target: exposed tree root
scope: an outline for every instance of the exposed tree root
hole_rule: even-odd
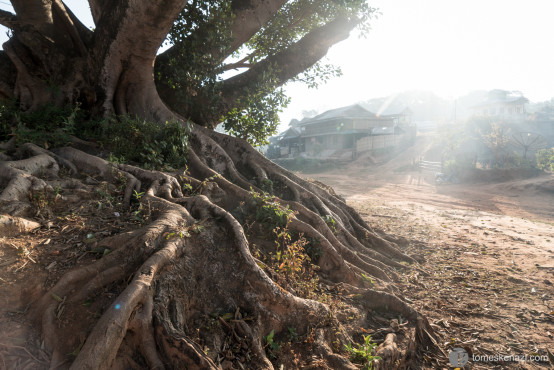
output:
[[[97,246],[109,251],[99,259],[69,271],[33,306],[30,315],[41,324],[45,346],[51,353],[51,367],[70,367],[74,369],[149,368],[271,368],[280,361],[278,352],[265,337],[273,331],[276,340],[284,341],[289,330],[298,339],[300,351],[318,356],[319,362],[304,361],[302,366],[354,369],[342,346],[357,334],[342,327],[329,304],[297,295],[292,287],[272,278],[278,269],[265,263],[254,252],[256,248],[245,233],[253,221],[238,221],[236,211],[242,207],[252,213],[253,191],[271,190],[282,208],[288,207],[294,213],[286,228],[299,238],[311,239],[318,248],[316,289],[321,293],[324,285],[343,294],[334,298],[361,312],[357,326],[368,325],[372,311],[390,312],[408,319],[401,349],[395,336],[388,336],[379,350],[383,357],[382,364],[421,361],[417,349],[433,347],[432,331],[425,319],[397,296],[394,284],[407,264],[415,260],[370,228],[340,197],[271,163],[241,140],[196,128],[193,133],[188,172],[177,176],[120,164],[116,165],[73,148],[60,148],[54,153],[28,144],[19,149],[30,158],[0,162],[0,179],[4,185],[0,198],[9,212],[9,204],[24,204],[31,208],[30,193],[37,190],[50,191],[53,183],[65,188],[88,188],[81,181],[60,179],[59,166],[66,167],[71,176],[120,184],[123,190],[123,204],[128,207],[134,194],[145,193],[138,198],[150,221],[134,231],[110,236],[99,241]],[[115,300],[100,299],[101,293],[109,288],[117,293]],[[266,238],[264,249],[274,247],[275,242]],[[22,213],[22,207],[15,208],[9,213]],[[75,333],[72,338],[62,337],[62,333]],[[331,344],[333,335],[339,345]]]

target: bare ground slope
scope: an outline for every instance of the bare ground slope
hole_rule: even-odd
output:
[[[493,183],[487,182],[479,183],[435,186],[432,174],[421,173],[408,169],[413,159],[430,148],[431,138],[427,137],[419,140],[416,146],[381,166],[369,166],[363,170],[358,162],[343,170],[312,175],[317,180],[330,185],[352,205],[371,225],[388,233],[405,236],[410,242],[409,248],[425,257],[425,261],[404,279],[403,292],[419,310],[432,319],[432,324],[441,336],[441,346],[446,356],[452,348],[461,347],[475,356],[532,356],[537,354],[550,359],[542,362],[528,360],[524,362],[494,361],[471,361],[470,368],[552,368],[554,361],[550,353],[554,346],[554,174],[545,174],[538,177]]]

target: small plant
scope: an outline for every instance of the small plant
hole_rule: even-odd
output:
[[[271,358],[276,358],[276,354],[280,347],[278,343],[274,341],[274,330],[271,330],[271,331],[268,335],[263,337],[265,342],[266,342],[265,348],[266,348],[268,353]]]
[[[134,189],[133,197],[135,201],[140,202],[141,199],[144,194],[144,192],[138,192],[135,190]]]
[[[261,194],[251,191],[256,208],[255,219],[266,226],[271,229],[278,227],[283,228],[287,226],[294,214],[294,213],[288,206],[284,207],[276,200],[276,198],[266,193]]]
[[[370,283],[372,285],[374,285],[374,280],[369,276],[363,273],[361,275],[363,280]]]
[[[111,150],[111,158],[120,161],[127,161],[134,162],[148,169],[177,168],[185,165],[188,148],[188,138],[191,128],[190,124],[177,121],[172,121],[161,124],[126,115],[111,118],[102,122],[101,144]]]
[[[187,192],[185,193],[192,194],[193,192],[193,188],[191,184],[186,183],[182,185],[182,191]]]
[[[269,194],[273,194],[273,181],[269,179],[263,179],[261,182],[260,187],[263,191]]]
[[[313,263],[316,264],[318,263],[320,258],[323,254],[323,250],[322,249],[319,245],[320,244],[319,240],[318,240],[314,238],[308,238],[306,239],[308,243],[304,246],[306,253],[310,258]]]
[[[276,271],[281,272],[287,277],[292,277],[297,278],[304,270],[304,264],[311,261],[304,251],[304,247],[308,242],[302,237],[293,242],[287,228],[277,228],[273,230],[276,237],[277,252],[272,256],[276,267]]]
[[[61,107],[51,104],[47,104],[30,111],[25,112],[21,112],[15,103],[0,103],[0,141],[7,139],[14,135],[18,144],[30,142],[42,147],[47,148],[56,147],[66,145],[71,141],[71,135],[75,135],[76,125],[76,121],[83,119],[83,113],[79,110],[79,106],[67,106]]]
[[[327,225],[333,232],[336,232],[336,226],[335,228],[336,222],[332,216],[330,215],[321,216],[323,220]]]
[[[289,327],[288,330],[288,337],[289,341],[294,342],[296,342],[298,339],[298,335],[295,328],[293,327]]]
[[[381,359],[381,357],[373,355],[374,350],[378,344],[371,342],[371,335],[366,335],[368,336],[363,336],[364,340],[364,344],[356,344],[357,348],[353,348],[351,342],[344,346],[350,355],[350,360],[356,363],[362,364],[364,369],[369,370],[374,368],[373,361]]]

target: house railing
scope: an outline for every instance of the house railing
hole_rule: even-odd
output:
[[[419,167],[419,171],[437,173],[442,172],[442,163],[440,162],[425,161],[422,159],[420,159],[418,169]]]

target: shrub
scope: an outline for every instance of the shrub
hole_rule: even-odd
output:
[[[537,163],[537,167],[542,170],[545,170],[554,171],[554,148],[549,148],[551,149],[545,149],[539,150],[536,154]]]
[[[161,169],[165,167],[178,168],[185,165],[188,148],[188,138],[190,131],[190,124],[183,124],[177,121],[170,121],[162,125],[126,115],[114,117],[103,122],[101,143],[110,150],[112,156],[120,161],[127,161],[134,162],[148,169]]]
[[[256,207],[255,219],[262,224],[271,229],[278,227],[283,228],[287,226],[290,220],[293,215],[293,211],[288,206],[284,207],[272,196],[266,193],[260,194],[256,192],[252,191],[253,200]]]
[[[47,104],[32,111],[20,112],[15,102],[2,102],[0,105],[0,141],[7,140],[14,135],[18,144],[30,142],[45,148],[67,145],[71,139],[71,135],[75,134],[76,126],[76,122],[83,119],[83,115],[78,106],[69,106],[59,107],[51,104]]]

